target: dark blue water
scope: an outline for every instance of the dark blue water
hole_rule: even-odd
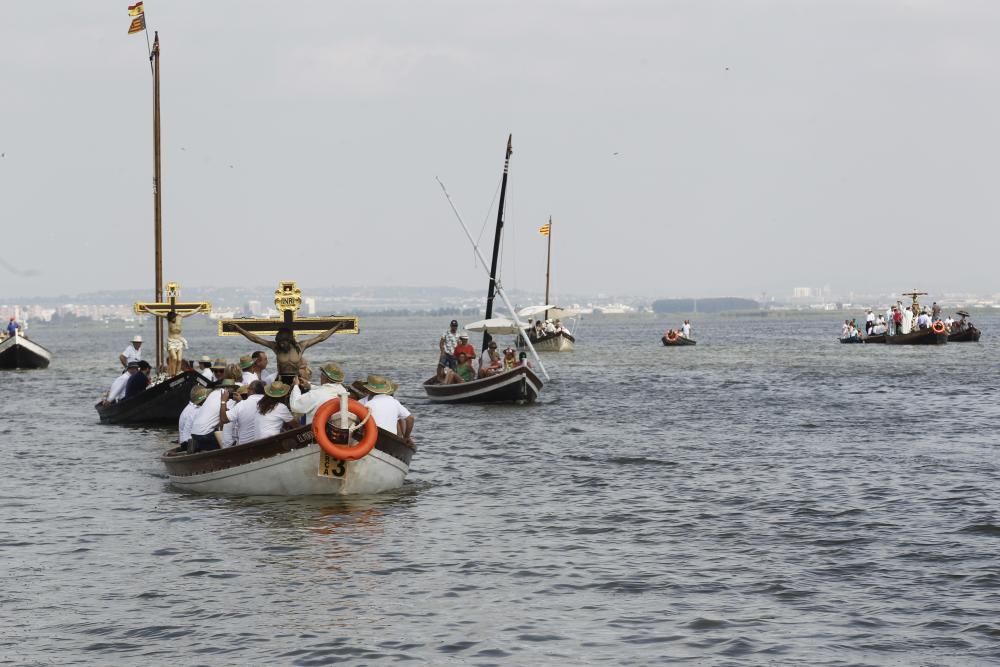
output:
[[[916,665],[975,665],[1000,663],[1000,532],[997,443],[998,317],[980,318],[983,342],[933,348],[839,345],[836,313],[828,319],[705,318],[694,322],[697,347],[663,349],[657,339],[674,321],[651,318],[593,318],[582,323],[577,352],[544,356],[552,377],[538,404],[524,408],[433,405],[425,401],[419,383],[433,372],[438,336],[449,320],[363,317],[361,336],[339,336],[311,351],[311,361],[338,360],[352,378],[380,372],[403,384],[398,395],[415,414],[418,452],[405,488],[369,498],[241,498],[186,495],[169,487],[157,458],[175,432],[99,425],[92,404],[113,378],[116,356],[136,331],[35,328],[31,333],[56,356],[49,371],[2,373],[4,410],[0,430],[0,559],[0,664],[124,664],[509,664]],[[254,349],[193,321],[185,330],[195,355],[236,357]]]

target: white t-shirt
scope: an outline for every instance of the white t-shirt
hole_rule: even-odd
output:
[[[141,346],[138,350],[131,344],[129,344],[122,353],[126,360],[126,364],[131,361],[140,361],[142,358],[142,353]]]
[[[493,364],[493,360],[489,353],[489,349],[483,351],[480,358],[479,365],[479,369],[488,369]],[[501,362],[502,358],[498,356],[497,362]]]
[[[369,409],[371,416],[379,427],[392,433],[396,434],[399,420],[407,419],[411,414],[399,401],[392,396],[384,394],[363,398],[361,403]]]
[[[222,432],[222,447],[227,448],[236,444],[237,438],[236,425],[234,421],[229,421],[223,425]],[[232,399],[227,400],[227,414],[234,409],[237,404],[237,402]]]
[[[191,429],[195,415],[199,409],[199,406],[191,402],[189,402],[182,412],[179,419],[179,434],[178,443],[183,444],[191,439]]]
[[[109,391],[107,399],[110,402],[114,402],[120,400],[124,397],[126,385],[128,380],[132,375],[126,371],[123,371],[114,381]]]
[[[219,421],[219,414],[220,410],[222,389],[216,389],[211,392],[195,415],[191,430],[192,435],[208,435],[215,431]]]
[[[269,384],[273,382],[277,377],[277,371],[272,371],[265,369],[261,374],[261,379],[265,384]]]
[[[242,384],[248,386],[253,382],[259,380],[259,377],[254,373],[247,371],[243,371],[242,376]]]
[[[261,439],[273,436],[281,432],[283,425],[287,422],[292,420],[293,416],[289,408],[282,403],[278,403],[271,411],[264,415],[260,414],[259,409],[255,415],[256,422],[257,439]]]
[[[215,378],[214,373],[210,367],[206,368],[200,370],[201,375],[202,375],[209,380],[214,382]]]
[[[293,386],[290,396],[290,407],[292,411],[306,416],[306,423],[312,423],[315,412],[322,404],[337,397],[346,390],[338,383],[326,383],[318,385],[312,385],[309,392],[303,393],[298,386]]]
[[[237,444],[241,445],[258,439],[256,425],[257,405],[263,396],[259,394],[254,394],[241,401],[232,409],[227,411],[227,418],[233,423],[237,436]]]
[[[690,336],[691,327],[690,324],[685,323],[682,327],[682,334],[685,338],[689,338]]]

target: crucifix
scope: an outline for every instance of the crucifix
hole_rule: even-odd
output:
[[[167,300],[163,302],[136,302],[133,309],[136,314],[151,314],[158,318],[165,318],[168,323],[168,337],[167,341],[168,363],[167,372],[170,377],[180,373],[182,350],[188,346],[182,335],[181,319],[200,312],[207,313],[211,311],[211,305],[207,302],[178,302],[179,292],[179,284],[171,282],[166,285],[166,294]],[[158,372],[162,365],[162,350],[158,344],[156,352],[156,367]]]
[[[306,349],[325,340],[335,333],[359,333],[358,318],[351,316],[296,317],[302,303],[301,292],[294,281],[282,281],[275,293],[274,305],[281,314],[280,318],[257,318],[219,319],[218,336],[242,335],[251,341],[270,349],[275,353],[279,375],[288,383],[297,375],[307,380],[310,372],[303,354]],[[296,339],[296,334],[319,334],[311,338],[300,341]],[[273,341],[261,337],[266,335],[275,337]]]
[[[918,302],[918,296],[923,296],[929,294],[925,292],[918,292],[915,290],[908,293],[902,293],[903,296],[912,296],[912,302],[911,311],[915,318],[920,311],[920,306]]]

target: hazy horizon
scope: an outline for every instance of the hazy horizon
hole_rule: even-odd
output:
[[[821,3],[785,1],[711,2],[513,2],[501,6],[451,2],[350,5],[304,2],[293,5],[146,1],[147,24],[161,34],[163,160],[164,280],[188,286],[268,285],[293,278],[304,288],[363,281],[373,286],[450,285],[485,290],[486,278],[434,178],[440,176],[488,255],[506,135],[514,134],[502,279],[508,289],[543,290],[546,242],[536,229],[553,215],[553,292],[654,297],[785,295],[794,286],[832,286],[844,292],[1000,292],[1000,279],[990,254],[998,239],[993,157],[1000,145],[995,123],[1000,104],[994,85],[999,53],[1000,6],[989,2],[939,3],[922,0]],[[151,83],[145,38],[127,34],[127,2],[76,2],[8,3],[0,7],[0,59],[5,87],[0,112],[0,217],[8,233],[0,251],[0,294],[16,298],[128,288],[153,289]]]

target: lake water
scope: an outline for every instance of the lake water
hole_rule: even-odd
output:
[[[439,406],[426,401],[419,383],[433,372],[438,337],[451,319],[364,317],[361,336],[339,335],[309,351],[313,365],[331,359],[342,363],[350,378],[383,372],[402,384],[398,397],[415,413],[418,451],[404,489],[375,497],[298,499],[188,495],[170,488],[158,459],[176,431],[99,425],[93,404],[113,379],[118,354],[135,332],[151,339],[152,330],[36,328],[31,333],[55,355],[49,370],[2,373],[4,410],[0,428],[0,503],[5,510],[0,529],[0,665],[232,665],[256,664],[613,665],[983,665],[1000,663],[1000,545],[997,381],[999,316],[974,318],[985,332],[982,343],[924,347],[839,345],[838,313],[827,318],[705,318],[694,320],[696,347],[663,348],[658,337],[677,320],[625,316],[584,319],[575,352],[543,356],[551,376],[537,404],[525,407]],[[235,357],[255,349],[237,338],[218,338],[208,324],[186,321],[190,354]]]

